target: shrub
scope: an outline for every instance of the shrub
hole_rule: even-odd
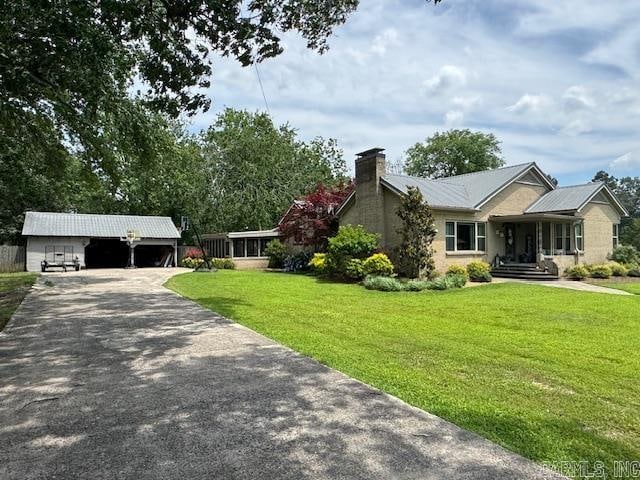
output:
[[[592,265],[590,269],[590,276],[593,278],[598,278],[605,279],[609,278],[612,274],[611,268],[608,265],[604,264],[602,265]]]
[[[235,264],[231,258],[211,258],[210,261],[212,267],[218,269],[228,269],[232,270],[236,268]]]
[[[307,252],[302,251],[294,255],[290,255],[286,257],[283,263],[284,271],[289,272],[299,272],[308,270],[310,268],[309,265],[311,254]]]
[[[184,257],[180,262],[181,266],[194,269],[201,265],[204,261],[203,258]]]
[[[387,255],[383,253],[376,253],[365,259],[363,263],[362,263],[364,275],[379,276],[393,276],[394,267]]]
[[[572,280],[582,280],[590,275],[588,268],[584,265],[577,265],[567,268],[564,272],[564,276]]]
[[[462,287],[466,283],[466,279],[460,275],[446,275],[430,282],[429,289],[436,290],[445,290]]]
[[[633,264],[629,266],[629,270],[628,275],[631,277],[640,277],[640,266],[637,264]]]
[[[187,248],[183,256],[183,259],[188,257],[189,258],[194,258],[192,259],[199,258],[203,258],[203,253],[201,249],[196,247],[190,247],[188,248]]]
[[[352,258],[348,260],[345,265],[344,274],[347,278],[355,280],[359,280],[365,277],[363,262],[361,259]]]
[[[490,273],[491,267],[488,263],[481,261],[476,261],[468,263],[467,268],[468,275],[470,280],[476,282],[491,282],[491,275]]]
[[[640,263],[640,254],[634,246],[630,245],[618,245],[613,251],[609,257],[609,259],[615,262],[628,265]]]
[[[318,274],[322,274],[326,273],[327,269],[326,254],[324,253],[315,253],[309,262],[309,266],[314,273]]]
[[[608,264],[608,265],[611,270],[613,276],[620,277],[628,276],[629,270],[626,266],[616,262],[612,262]]]
[[[326,261],[327,271],[332,274],[338,276],[348,276],[346,270],[348,262],[353,259],[364,259],[372,255],[374,251],[378,246],[378,235],[368,232],[361,226],[355,226],[347,225],[340,227],[338,233],[333,237],[328,240],[327,254]],[[354,273],[355,264],[351,264],[351,273]],[[356,278],[352,276],[349,278]]]
[[[378,246],[378,235],[367,231],[361,226],[346,225],[340,227],[338,233],[333,237],[328,240],[328,245],[327,252],[332,256],[336,256],[361,259],[366,258],[371,255]]]
[[[432,287],[432,282],[424,280],[413,279],[408,281],[404,285],[404,289],[407,291],[421,291],[429,289]]]
[[[287,257],[288,253],[288,248],[283,242],[278,239],[273,239],[267,243],[264,254],[269,257],[269,268],[281,268],[284,266],[284,262]]]
[[[446,274],[455,275],[460,275],[465,277],[467,280],[469,276],[467,270],[464,266],[454,264],[454,265],[449,266],[448,270],[447,268]]]
[[[365,288],[372,290],[387,291],[404,291],[404,286],[401,282],[396,279],[391,277],[369,276],[364,279],[363,284]]]

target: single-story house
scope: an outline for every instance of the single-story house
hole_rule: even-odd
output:
[[[170,217],[63,213],[41,212],[26,212],[22,235],[27,238],[26,253],[26,271],[40,271],[43,261],[53,262],[57,259],[69,262],[75,259],[81,268],[93,268],[126,267],[131,256],[127,236],[136,236],[138,240],[132,241],[134,264],[139,267],[162,266],[175,266],[177,262],[177,242],[181,235]]]
[[[266,246],[268,242],[280,236],[277,228],[269,230],[219,233],[202,235],[203,246],[208,256],[216,258],[231,258],[238,269],[260,269],[268,267],[269,259],[265,253]]]
[[[409,187],[417,187],[433,211],[438,232],[434,240],[436,269],[443,271],[453,264],[465,264],[475,260],[482,260],[494,265],[495,273],[509,275],[523,271],[528,274],[539,273],[556,276],[569,266],[580,263],[602,263],[617,244],[620,219],[628,214],[620,202],[604,183],[591,183],[557,188],[534,162],[468,174],[436,179],[388,174],[383,149],[375,148],[359,154],[355,162],[356,188],[338,210],[340,224],[358,224],[380,235],[382,247],[391,251],[399,245],[401,223],[397,213],[401,198]]]

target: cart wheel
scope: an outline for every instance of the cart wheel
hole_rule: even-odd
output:
[[[43,265],[41,265],[41,272],[42,272],[44,273],[46,269],[47,268]]]

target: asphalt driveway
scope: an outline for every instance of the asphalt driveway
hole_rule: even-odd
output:
[[[142,269],[133,271],[110,270],[44,275],[0,336],[0,479],[82,478],[94,479],[266,479],[277,478],[540,479],[561,478],[483,439],[321,365],[192,303],[163,288],[161,283],[181,269]]]

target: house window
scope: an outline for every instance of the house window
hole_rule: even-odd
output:
[[[613,224],[613,248],[616,248],[619,244],[619,224]]]
[[[560,254],[564,253],[567,254],[571,254],[571,229],[569,224],[555,224],[555,253]]]
[[[246,256],[245,247],[245,240],[243,239],[234,239],[233,242],[233,256],[236,257],[244,257]]]
[[[583,225],[582,223],[579,223],[575,224],[575,236],[576,248],[579,252],[584,250],[583,239]]]
[[[261,238],[260,241],[260,256],[266,256],[266,254],[265,252],[267,244],[273,239],[271,238]]]
[[[255,257],[259,256],[259,240],[257,239],[247,239],[247,256],[250,257]]]
[[[564,249],[564,245],[563,224],[556,224],[555,227],[555,248],[556,252],[561,253]]]
[[[486,224],[477,222],[461,222],[454,221],[445,223],[445,233],[446,251],[485,251],[486,247]]]

